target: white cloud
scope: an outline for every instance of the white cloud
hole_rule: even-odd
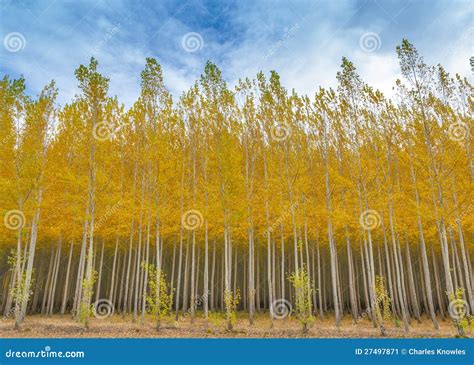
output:
[[[216,63],[232,86],[239,78],[254,77],[258,71],[275,70],[281,75],[283,86],[312,96],[320,87],[336,87],[336,75],[344,55],[353,62],[365,82],[389,95],[396,78],[400,77],[395,47],[403,37],[410,38],[430,64],[442,63],[452,74],[458,72],[464,76],[471,75],[469,58],[473,53],[472,41],[464,40],[465,26],[472,23],[472,11],[462,2],[449,5],[439,2],[432,6],[414,3],[396,19],[390,19],[395,15],[371,2],[347,1],[291,2],[283,4],[271,2],[239,2],[214,12],[211,6],[204,12],[201,5],[190,2],[185,6],[156,4],[154,9],[150,4],[137,5],[126,1],[104,1],[96,3],[79,3],[68,6],[57,2],[45,11],[39,7],[27,11],[20,5],[10,5],[8,16],[0,27],[0,34],[16,31],[22,32],[28,41],[25,50],[19,54],[2,53],[2,70],[15,76],[24,73],[31,94],[37,94],[51,78],[55,79],[60,90],[59,99],[62,104],[69,101],[77,91],[74,71],[80,63],[87,63],[93,50],[99,62],[99,70],[110,78],[110,93],[130,107],[139,95],[140,73],[144,66],[146,57],[156,57],[162,65],[165,82],[175,98],[192,85],[202,72],[207,59]],[[199,52],[189,54],[180,46],[183,35],[192,31],[200,33],[205,44]],[[380,49],[366,54],[359,46],[359,39],[362,34],[370,31],[379,33],[382,41]],[[398,5],[389,3],[396,11]]]

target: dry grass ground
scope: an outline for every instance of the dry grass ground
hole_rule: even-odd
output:
[[[225,319],[220,315],[213,315],[207,325],[202,317],[196,318],[195,323],[191,324],[190,318],[185,318],[176,323],[172,317],[165,318],[162,322],[162,327],[160,331],[155,331],[153,317],[147,317],[144,325],[133,324],[130,316],[123,318],[118,313],[108,318],[104,319],[91,318],[90,328],[86,331],[69,316],[64,315],[42,316],[37,315],[27,317],[19,330],[14,330],[14,323],[12,319],[5,320],[0,322],[0,337],[9,338],[32,338],[36,337],[67,338],[75,337],[82,338],[227,338],[355,338],[381,337],[379,331],[366,319],[362,319],[356,325],[348,315],[343,319],[339,328],[334,325],[334,318],[316,319],[308,334],[301,333],[301,326],[295,318],[290,318],[274,321],[274,327],[270,329],[270,321],[266,315],[258,315],[252,327],[243,313],[239,315],[234,330],[230,332],[226,331]],[[456,333],[450,321],[440,321],[440,330],[435,330],[428,319],[424,319],[420,324],[413,320],[408,334],[403,329],[392,323],[387,327],[387,337],[402,338],[419,338],[454,337]]]

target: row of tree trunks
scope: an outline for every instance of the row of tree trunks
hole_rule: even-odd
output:
[[[411,319],[420,320],[424,314],[432,319],[430,303],[423,266],[423,251],[420,247],[412,252],[407,241],[402,245],[395,233],[392,241],[388,244],[388,256],[381,254],[375,257],[377,275],[387,276],[390,271],[395,279],[395,290],[397,296],[392,297],[393,310],[407,328]],[[55,247],[40,249],[40,258],[46,253],[47,260],[39,260],[35,272],[34,298],[41,298],[41,303],[34,299],[29,307],[28,313],[50,314],[72,312],[80,291],[70,285],[70,278],[82,270],[83,259],[73,256],[75,245],[71,243],[67,255],[62,255],[63,242],[59,241]],[[227,248],[212,244],[212,256],[218,256],[220,251],[229,261],[227,271],[223,268],[227,278],[223,285],[210,285],[206,290],[206,276],[197,274],[206,272],[206,266],[210,266],[211,276],[219,277],[220,270],[213,269],[209,259],[206,263],[206,253],[201,250],[196,254],[195,277],[188,273],[188,296],[179,295],[178,313],[194,306],[190,293],[194,293],[194,298],[206,297],[205,293],[209,290],[209,298],[223,298],[209,304],[216,308],[225,309],[223,301],[225,292],[229,287],[233,291],[248,289],[249,262],[246,249],[232,246],[228,237]],[[370,261],[367,244],[362,244],[359,258],[352,255],[352,247],[346,243],[346,256],[340,255],[338,262],[339,274],[338,286],[342,289],[337,293],[341,301],[337,308],[342,313],[351,314],[356,321],[362,317],[364,307],[370,317],[371,300],[368,292],[369,280],[367,267]],[[127,268],[129,249],[127,243],[117,240],[111,249],[99,247],[95,266],[102,269],[94,287],[95,299],[107,298],[113,302],[117,310],[122,310],[124,314],[134,312],[134,307],[124,309],[127,283],[124,279]],[[276,285],[274,280],[282,270],[294,270],[296,264],[292,255],[285,257],[275,244],[277,240],[270,237],[270,242],[265,249],[258,247],[256,263],[258,269],[264,263],[266,275],[264,281],[270,281],[271,285],[261,286],[262,282],[256,283],[255,291],[260,300],[255,302],[257,310],[272,310],[271,303],[276,299],[293,299],[280,283]],[[299,262],[315,264],[310,271],[313,277],[312,283],[315,294],[312,299],[314,312],[322,318],[328,313],[335,310],[333,297],[325,296],[325,292],[331,290],[332,284],[324,279],[333,271],[324,264],[331,256],[330,250],[321,250],[317,241],[308,240],[308,253],[301,262],[300,252],[296,253]],[[162,240],[157,240],[153,245],[143,242],[145,253],[140,255],[144,262],[150,262],[150,248],[154,248],[155,256],[153,260],[168,276],[173,269],[177,274],[172,287],[177,288],[180,275],[177,260],[173,260],[173,249],[163,249]],[[428,264],[429,278],[439,290],[435,290],[436,295],[431,298],[434,315],[446,316],[447,298],[441,294],[448,288],[439,278],[438,266],[444,259],[432,249],[431,260]],[[130,280],[140,285],[133,286],[131,302],[139,302],[141,315],[145,313],[145,295],[150,295],[145,272],[138,269]],[[472,277],[468,264],[463,266],[460,258],[456,259],[456,249],[461,249],[461,244],[453,238],[449,261],[454,263],[458,284],[467,290],[465,276]],[[12,304],[6,299],[2,309],[4,315],[8,313]],[[10,274],[7,288],[15,279],[15,269]],[[249,308],[249,302],[243,302],[237,307],[241,310]],[[139,256],[139,246],[131,257],[136,262]],[[60,268],[67,263],[65,275],[59,275]],[[193,258],[190,246],[188,252],[182,255]],[[288,285],[287,279],[283,277],[283,283]],[[309,253],[314,251],[313,260]],[[264,262],[258,258],[266,257]],[[198,303],[205,303],[202,298]],[[473,259],[466,256],[467,261]]]

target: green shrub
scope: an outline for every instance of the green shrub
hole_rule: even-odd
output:
[[[148,273],[148,283],[150,290],[146,297],[146,301],[148,306],[148,312],[152,314],[156,319],[156,329],[158,330],[161,325],[161,320],[170,313],[173,301],[173,294],[170,290],[170,286],[166,280],[166,276],[163,271],[154,267],[154,265],[143,262],[142,266]]]
[[[224,301],[226,310],[227,318],[227,328],[230,332],[232,330],[236,322],[237,318],[236,314],[236,310],[240,300],[240,290],[239,292],[238,288],[234,294],[231,290],[225,290],[224,295]]]
[[[392,317],[391,308],[391,300],[387,291],[385,282],[385,278],[381,276],[376,276],[375,289],[374,291],[375,295],[375,302],[373,308],[373,317],[375,324],[379,329],[382,336],[385,336],[386,334],[385,324],[390,321]]]
[[[305,334],[308,330],[310,325],[314,322],[314,318],[312,314],[312,299],[313,286],[307,270],[304,266],[296,271],[289,275],[288,279],[293,286],[295,290],[295,306],[294,310],[297,318],[303,326],[303,331]]]
[[[448,310],[451,317],[453,321],[453,324],[458,333],[457,337],[466,337],[466,332],[474,330],[474,317],[469,314],[469,310],[468,303],[464,299],[464,288],[457,288],[455,293],[447,293],[450,301]]]

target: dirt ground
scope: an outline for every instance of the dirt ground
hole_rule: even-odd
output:
[[[140,325],[140,318],[137,324],[133,324],[131,316],[123,318],[120,314],[116,314],[104,319],[91,318],[89,330],[85,330],[68,315],[41,316],[37,315],[27,317],[19,330],[15,330],[13,318],[0,321],[0,337],[7,338],[32,338],[39,337],[62,338],[204,338],[349,338],[357,338],[380,337],[380,332],[366,318],[362,319],[355,324],[351,317],[347,316],[342,320],[339,328],[335,327],[334,318],[316,319],[314,323],[307,334],[303,334],[299,322],[293,317],[274,321],[274,326],[270,329],[270,319],[265,315],[257,315],[252,327],[244,314],[239,314],[233,331],[227,331],[225,319],[221,315],[213,314],[207,325],[205,319],[199,316],[192,325],[189,318],[182,318],[177,324],[172,317],[163,318],[161,331],[155,331],[153,317],[146,317],[144,325]],[[428,319],[424,319],[421,324],[412,320],[409,333],[404,331],[403,326],[398,326],[391,322],[387,327],[387,337],[404,338],[421,338],[454,337],[456,332],[451,322],[447,320],[439,322],[440,328],[436,331]]]

